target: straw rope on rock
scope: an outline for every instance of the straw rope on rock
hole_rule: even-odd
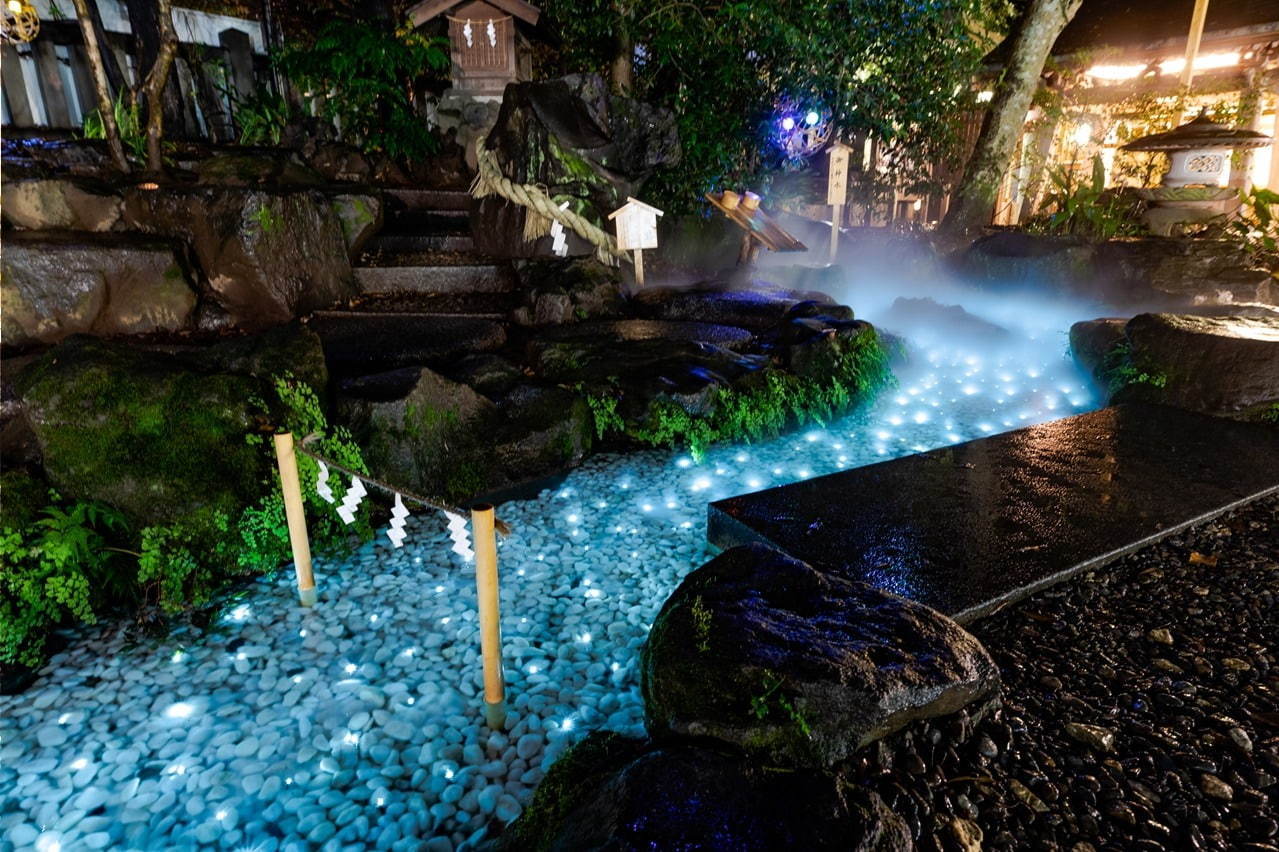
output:
[[[596,247],[596,254],[601,262],[612,264],[621,260],[630,261],[629,255],[617,248],[615,238],[572,210],[557,206],[543,190],[533,185],[515,183],[504,175],[493,151],[480,143],[477,147],[478,174],[471,188],[471,195],[477,199],[496,194],[511,202],[527,208],[523,237],[527,243],[548,234],[553,220],[571,229],[580,237]]]

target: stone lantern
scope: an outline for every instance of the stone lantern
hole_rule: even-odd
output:
[[[1197,118],[1170,131],[1145,136],[1123,146],[1126,151],[1161,151],[1170,155],[1170,166],[1159,187],[1139,190],[1139,195],[1150,203],[1145,222],[1153,233],[1169,236],[1177,225],[1205,222],[1233,211],[1238,192],[1225,186],[1231,151],[1264,147],[1271,143],[1271,138],[1255,131],[1233,128],[1211,121],[1204,110]]]

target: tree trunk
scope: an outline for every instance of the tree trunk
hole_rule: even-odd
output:
[[[948,213],[941,227],[944,236],[964,238],[989,223],[1001,180],[1008,167],[1034,96],[1047,58],[1056,39],[1078,10],[1083,0],[1031,0],[1012,45],[1011,54],[961,182],[953,194]]]
[[[136,67],[138,71],[139,87],[138,100],[143,100],[149,77],[149,69],[155,68],[159,62],[163,48],[165,26],[172,28],[171,14],[164,12],[158,0],[126,0],[125,4],[129,20],[137,45]],[[176,83],[166,83],[161,101],[162,119],[170,131],[185,127],[184,104],[180,88]],[[150,99],[146,98],[145,109],[150,110]],[[151,120],[148,113],[147,124]]]
[[[634,74],[634,42],[632,33],[633,23],[632,13],[626,4],[615,0],[613,6],[616,19],[616,34],[617,44],[610,71],[612,89],[616,94],[629,96],[633,92]]]
[[[156,0],[160,42],[158,52],[154,63],[147,73],[144,86],[147,108],[146,146],[147,150],[147,171],[158,174],[163,168],[161,145],[164,125],[164,94],[178,46],[178,39],[173,25],[171,4],[170,0]]]
[[[106,46],[99,41],[93,22],[93,10],[89,7],[90,0],[73,0],[86,48],[85,52],[91,71],[100,114],[110,155],[117,168],[127,174],[130,170],[129,164],[124,152],[114,114],[114,106],[111,95],[102,53]]]

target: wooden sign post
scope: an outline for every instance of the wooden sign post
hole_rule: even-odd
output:
[[[829,262],[834,262],[837,253],[839,230],[843,215],[843,208],[846,201],[849,161],[851,148],[836,140],[827,150],[829,160],[827,194],[827,203],[833,207],[829,253]]]
[[[641,287],[644,283],[644,274],[642,250],[658,247],[657,219],[663,212],[632,197],[628,197],[627,203],[610,214],[608,218],[615,222],[617,246],[620,251],[633,251],[636,284]]]
[[[301,604],[307,607],[314,605],[317,595],[312,570],[312,562],[294,446],[294,438],[291,432],[273,435],[291,546],[294,559],[298,590]]]
[[[490,729],[502,731],[506,716],[504,675],[502,667],[499,604],[499,588],[496,547],[494,507],[488,504],[477,504],[472,509],[472,528],[474,544],[478,608],[483,668],[485,717]]]

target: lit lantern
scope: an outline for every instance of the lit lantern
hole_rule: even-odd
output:
[[[1175,225],[1206,221],[1229,212],[1237,197],[1237,192],[1225,186],[1231,151],[1264,147],[1271,143],[1271,137],[1254,131],[1234,128],[1212,121],[1204,110],[1197,118],[1170,131],[1144,136],[1122,147],[1124,151],[1163,152],[1169,154],[1170,166],[1159,187],[1141,190],[1142,197],[1152,203],[1147,215],[1147,224],[1154,233],[1168,235]]]
[[[7,43],[28,42],[32,41],[39,33],[40,25],[39,14],[31,3],[26,0],[7,0],[4,9],[3,25],[0,34],[0,39]]]

